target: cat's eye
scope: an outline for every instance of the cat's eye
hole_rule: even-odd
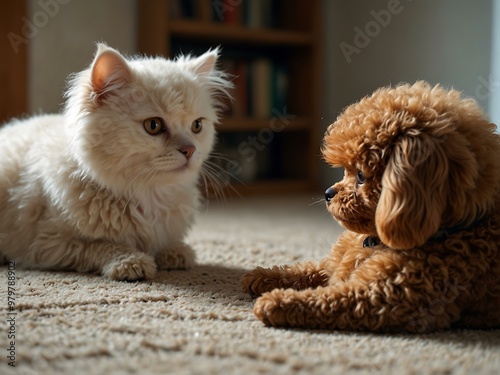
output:
[[[357,181],[358,185],[363,185],[366,179],[366,178],[362,172],[360,171],[358,171],[357,176]]]
[[[202,123],[203,119],[201,118],[194,120],[191,126],[191,128],[192,132],[196,134],[201,132],[203,124],[202,126]]]
[[[157,135],[165,131],[165,125],[163,119],[159,117],[153,117],[147,119],[143,121],[144,129],[151,135]]]

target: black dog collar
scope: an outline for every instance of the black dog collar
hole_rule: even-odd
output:
[[[452,235],[465,230],[470,230],[480,225],[481,225],[481,220],[477,220],[472,223],[472,224],[467,226],[465,225],[460,224],[453,227],[440,229],[435,235],[430,238],[430,240],[437,241],[441,241],[447,238]]]
[[[462,225],[458,225],[450,228],[442,228],[434,235],[428,240],[432,241],[441,241],[458,232],[471,229],[479,225],[481,220],[477,220],[470,225],[466,226]],[[363,247],[373,247],[377,246],[381,244],[381,242],[379,238],[375,236],[367,236],[363,241]]]

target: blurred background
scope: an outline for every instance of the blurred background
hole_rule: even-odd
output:
[[[225,176],[228,184],[244,182],[243,194],[306,191],[320,192],[340,178],[339,173],[326,167],[319,157],[322,134],[343,108],[379,87],[404,81],[411,82],[421,79],[455,88],[476,99],[495,123],[500,124],[500,0],[288,0],[29,0],[0,3],[1,42],[0,83],[0,121],[5,122],[12,116],[60,111],[63,104],[63,93],[68,75],[88,67],[95,50],[95,42],[104,41],[128,56],[140,53],[173,56],[179,52],[197,54],[211,47],[222,46],[222,67],[236,76],[235,104],[220,129],[221,139],[218,147],[235,159],[237,176]]]

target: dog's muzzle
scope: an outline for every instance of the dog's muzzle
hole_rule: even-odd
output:
[[[331,187],[329,187],[325,192],[325,199],[328,203],[333,199],[337,192],[336,191],[336,190]]]

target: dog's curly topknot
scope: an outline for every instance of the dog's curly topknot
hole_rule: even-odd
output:
[[[347,230],[333,247],[331,255],[317,265],[311,263],[267,270],[257,269],[243,278],[244,287],[254,295],[265,293],[255,304],[255,314],[267,324],[315,328],[334,328],[421,332],[447,328],[454,324],[467,327],[500,327],[500,234],[500,136],[474,100],[463,98],[459,92],[419,81],[412,85],[406,84],[378,89],[371,95],[348,107],[326,131],[322,148],[324,159],[333,166],[346,168],[344,179],[329,189],[327,207],[331,213]]]

